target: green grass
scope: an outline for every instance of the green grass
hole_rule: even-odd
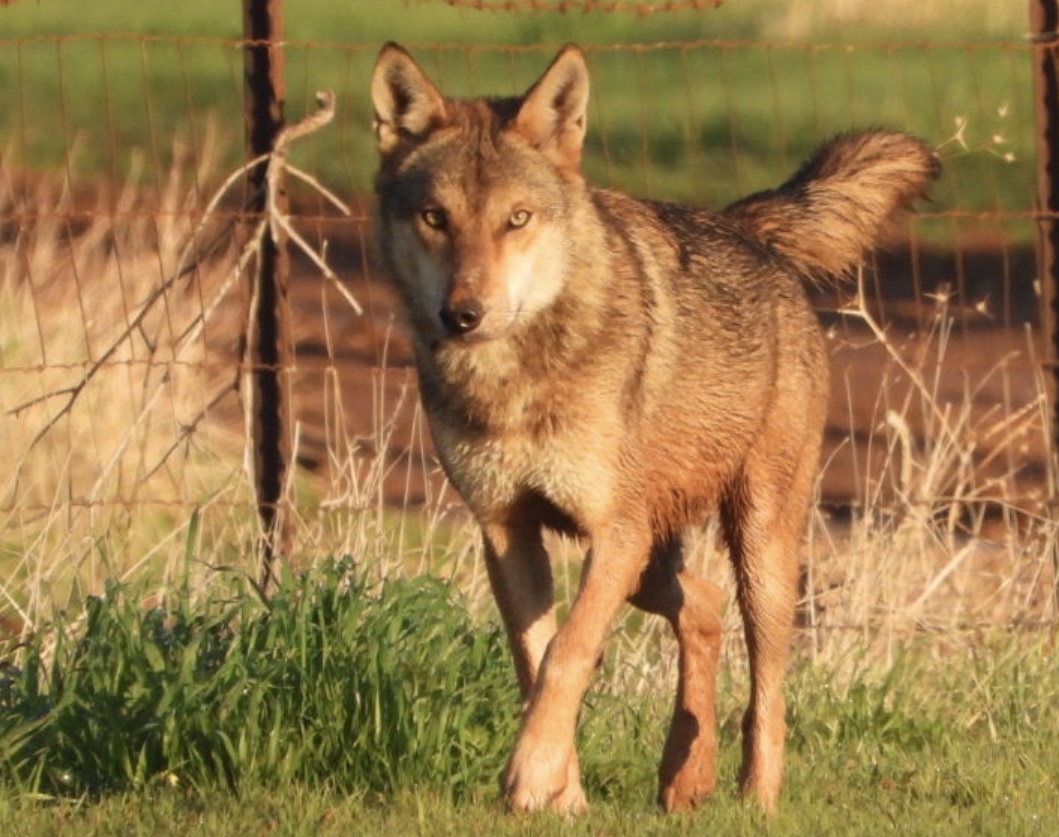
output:
[[[143,607],[130,590],[114,586],[90,604],[84,622],[60,622],[10,659],[0,687],[0,821],[18,824],[13,834],[38,835],[75,828],[81,833],[295,833],[367,833],[670,834],[701,826],[727,834],[760,832],[762,817],[733,793],[744,677],[736,662],[724,662],[720,682],[720,788],[704,810],[688,816],[662,817],[653,811],[654,771],[671,697],[668,684],[640,694],[619,694],[605,670],[585,706],[579,744],[592,813],[576,823],[503,817],[494,783],[514,734],[517,699],[501,631],[471,615],[446,585],[425,579],[366,586],[350,562],[339,562],[290,581],[265,605],[246,583],[230,578],[197,604],[174,592],[166,606]],[[1059,815],[1059,734],[1052,711],[1059,696],[1059,672],[1049,663],[1053,641],[1001,635],[973,646],[973,653],[938,659],[928,648],[907,650],[886,668],[865,665],[840,683],[828,669],[796,663],[789,681],[788,781],[772,832],[788,834],[931,834],[943,822],[947,833],[1035,834]]]
[[[839,800],[816,797],[813,805],[792,815],[783,810],[769,827],[756,812],[731,798],[711,801],[708,808],[687,816],[662,817],[648,808],[606,803],[597,805],[587,817],[568,823],[548,816],[531,820],[506,818],[494,804],[455,805],[436,794],[421,792],[382,802],[347,798],[325,791],[317,792],[297,787],[274,793],[260,790],[241,799],[216,795],[193,799],[171,792],[113,798],[95,807],[64,806],[47,810],[0,801],[0,816],[14,825],[13,836],[59,833],[172,835],[201,834],[287,835],[336,834],[465,835],[479,833],[494,835],[678,835],[691,833],[844,835],[892,833],[906,835],[972,834],[1011,837],[1048,834],[1055,807],[1030,810],[1018,806],[1023,798],[997,799],[994,806],[971,810],[946,801],[910,800],[908,795],[888,789],[866,790]]]
[[[237,582],[192,606],[189,591],[171,593],[165,606],[142,607],[141,597],[115,584],[88,602],[83,619],[61,620],[19,655],[19,667],[8,671],[0,707],[0,770],[12,785],[28,793],[67,796],[146,788],[161,780],[190,787],[237,789],[248,783],[309,782],[384,792],[430,777],[444,777],[455,797],[482,783],[481,771],[499,758],[503,741],[511,737],[517,701],[504,659],[504,643],[496,628],[477,630],[447,589],[429,578],[390,581],[370,591],[346,562],[308,573],[264,601],[254,596],[250,583]]]
[[[823,26],[798,43],[769,32],[770,16],[761,4],[728,4],[714,11],[677,16],[480,14],[439,3],[328,3],[306,0],[287,9],[287,114],[292,120],[312,108],[315,90],[334,89],[340,98],[337,123],[295,150],[294,160],[346,195],[367,192],[375,166],[367,92],[371,66],[380,41],[393,38],[409,44],[438,83],[451,94],[519,93],[535,79],[558,44],[574,38],[589,45],[595,87],[586,166],[592,180],[656,197],[699,200],[716,206],[779,181],[824,137],[855,126],[876,125],[912,130],[940,146],[956,133],[956,119],[964,119],[971,156],[951,161],[936,203],[969,211],[1030,209],[1033,201],[1033,134],[1029,52],[1019,44],[1023,27],[1014,15],[990,29],[964,14],[942,18],[936,30]],[[64,3],[20,3],[4,10],[5,36],[0,42],[0,109],[12,116],[0,133],[0,143],[29,167],[66,167],[75,179],[103,174],[122,179],[135,149],[148,159],[147,177],[163,183],[177,138],[199,155],[211,125],[220,131],[227,148],[225,167],[234,167],[241,156],[241,56],[228,39],[239,37],[239,15],[211,2],[181,4],[179,15],[110,1],[79,7],[75,26]],[[645,48],[612,49],[633,42]]]

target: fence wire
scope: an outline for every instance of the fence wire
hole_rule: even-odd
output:
[[[243,164],[242,40],[208,36],[69,34],[0,39],[0,246],[0,437],[12,463],[0,487],[0,577],[48,576],[52,592],[88,592],[108,571],[126,575],[153,561],[170,579],[203,544],[226,544],[208,565],[240,565],[239,546],[257,526],[244,432],[246,287],[240,269],[255,224],[236,189],[211,205],[225,179]],[[906,469],[914,452],[938,444],[924,411],[907,413],[914,382],[894,357],[914,357],[933,396],[973,438],[944,490],[1038,516],[1053,490],[1043,403],[1041,305],[1034,247],[1036,224],[1030,46],[1020,42],[963,43],[916,41],[807,44],[763,40],[690,38],[648,43],[587,45],[594,84],[585,165],[589,180],[649,197],[693,201],[715,207],[783,180],[822,139],[851,127],[880,125],[919,133],[938,146],[946,172],[932,202],[866,270],[862,304],[887,335],[882,342],[849,313],[856,288],[818,294],[816,301],[834,348],[834,385],[821,497],[835,507],[860,508],[924,489]],[[298,551],[331,555],[361,549],[366,526],[385,534],[383,549],[419,547],[459,506],[443,485],[416,402],[409,347],[394,324],[392,298],[373,265],[370,190],[375,161],[368,89],[377,43],[291,40],[285,44],[288,119],[311,111],[318,89],[336,91],[334,124],[290,150],[290,160],[351,206],[348,218],[314,188],[296,180],[289,183],[292,228],[336,274],[338,283],[325,279],[318,261],[295,249],[289,295],[295,346],[288,378],[295,411],[294,448],[300,467],[284,494],[301,527]],[[438,85],[453,95],[526,89],[550,58],[555,46],[410,44]],[[469,8],[636,13],[713,8],[713,0],[648,4],[445,0]],[[416,533],[391,528],[388,509],[430,509]],[[8,581],[2,591],[8,607],[27,608]],[[896,443],[879,425],[901,421]],[[903,465],[894,464],[893,447],[908,443]]]

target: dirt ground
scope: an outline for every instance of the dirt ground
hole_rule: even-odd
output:
[[[859,505],[889,471],[912,468],[885,482],[909,487],[928,448],[943,446],[944,434],[924,432],[942,423],[959,429],[967,441],[954,467],[953,481],[967,480],[984,494],[1034,505],[1045,485],[1045,410],[1040,407],[1045,342],[1036,323],[1037,307],[1032,291],[1036,265],[1032,246],[1011,247],[970,246],[950,251],[900,248],[876,259],[864,278],[869,311],[885,326],[888,348],[849,310],[856,286],[816,293],[814,300],[831,345],[831,398],[822,463],[821,502],[838,509]],[[381,494],[389,505],[420,504],[436,496],[444,479],[431,453],[428,432],[419,412],[409,347],[396,318],[393,298],[372,259],[369,233],[353,234],[337,225],[326,230],[328,257],[344,284],[364,308],[362,316],[303,257],[293,259],[291,294],[296,351],[295,401],[299,462],[327,479],[338,480],[351,461],[370,463],[381,453],[386,467]],[[937,339],[937,313],[946,294],[951,328],[943,342]],[[924,399],[900,363],[917,370],[930,399]],[[904,448],[904,460],[888,449]]]

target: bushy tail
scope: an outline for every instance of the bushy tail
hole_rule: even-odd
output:
[[[859,263],[898,214],[908,209],[916,199],[924,197],[940,173],[940,164],[934,151],[922,141],[908,134],[879,131],[865,131],[841,135],[819,149],[791,179],[777,189],[756,193],[727,207],[724,214],[750,232],[753,236],[788,259],[807,275],[815,279],[840,278]]]

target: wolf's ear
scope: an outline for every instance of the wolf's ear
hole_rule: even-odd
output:
[[[374,129],[379,153],[385,158],[406,142],[419,140],[427,134],[433,126],[445,117],[445,106],[443,96],[406,51],[392,41],[383,47],[376,61],[371,82],[371,93],[374,110]]]
[[[525,95],[515,120],[516,130],[547,154],[566,172],[573,174],[578,171],[586,128],[587,107],[589,94],[589,75],[583,53],[577,45],[569,44],[560,51],[544,73]]]

